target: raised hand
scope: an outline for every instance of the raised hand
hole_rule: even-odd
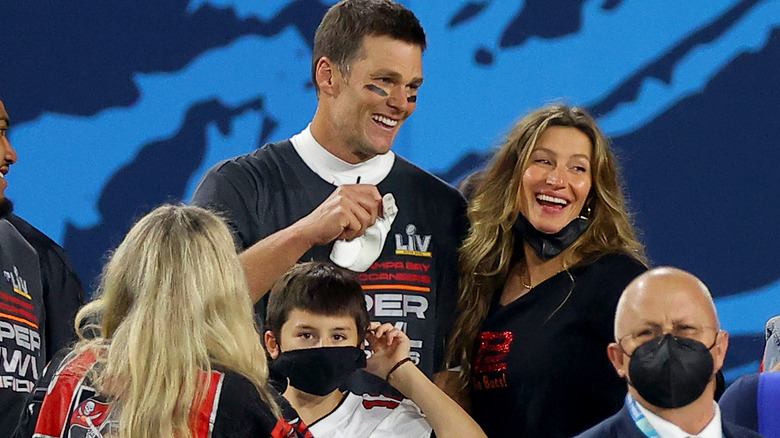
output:
[[[408,337],[405,333],[389,323],[381,324],[377,322],[372,322],[369,328],[366,338],[373,353],[367,361],[367,365],[366,370],[374,374],[383,379],[387,377],[389,371],[398,363],[402,360],[409,357],[410,347],[410,341]]]
[[[376,186],[361,184],[340,186],[321,204],[312,212],[294,224],[295,229],[307,237],[312,245],[323,245],[337,239],[351,240],[362,235],[368,227],[374,224],[381,211],[382,198]]]

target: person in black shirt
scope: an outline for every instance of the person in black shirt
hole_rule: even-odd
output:
[[[413,361],[430,377],[441,368],[446,337],[452,328],[457,298],[457,250],[467,229],[464,198],[451,186],[390,151],[399,129],[416,108],[418,90],[423,81],[422,53],[426,46],[425,33],[413,13],[393,0],[344,0],[330,8],[316,31],[312,61],[313,82],[317,91],[318,107],[310,125],[289,140],[268,144],[251,153],[218,163],[206,174],[197,187],[191,202],[223,213],[231,226],[255,302],[261,299],[279,277],[298,261],[332,261],[359,273],[358,278],[366,291],[369,310],[373,320],[388,322],[403,330],[411,339]],[[259,322],[264,319],[264,305],[261,300],[256,307]]]
[[[0,99],[0,194],[0,364],[0,437],[8,437],[13,430],[36,382],[48,362],[57,351],[75,340],[73,321],[77,310],[85,301],[85,294],[69,260],[61,247],[27,222],[12,213],[12,202],[4,195],[8,184],[6,176],[18,158],[7,137],[10,120],[4,104]]]
[[[615,306],[624,287],[646,268],[643,247],[637,240],[626,211],[618,177],[617,164],[606,139],[590,115],[581,108],[557,104],[531,112],[516,125],[475,184],[469,208],[471,231],[461,250],[461,280],[460,315],[446,357],[453,370],[443,384],[453,396],[469,407],[473,416],[489,437],[532,436],[571,437],[619,410],[626,389],[603,353],[611,340]]]

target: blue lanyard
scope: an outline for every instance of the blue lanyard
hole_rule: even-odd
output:
[[[640,410],[636,401],[628,393],[626,396],[626,405],[630,414],[638,429],[648,438],[660,438],[660,436],[652,426],[649,421]]]
[[[659,434],[652,426],[649,421],[641,411],[638,406],[638,404],[635,399],[628,394],[626,396],[626,405],[630,414],[638,429],[648,438],[660,438]]]

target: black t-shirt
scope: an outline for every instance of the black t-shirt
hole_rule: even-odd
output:
[[[617,302],[625,286],[647,268],[633,258],[620,254],[608,254],[588,265],[576,267],[557,274],[506,306],[499,305],[500,290],[477,337],[471,389],[473,416],[490,438],[525,436],[554,437],[571,437],[619,411],[626,391],[625,382],[618,377],[607,356],[606,346],[614,340],[613,325]]]
[[[265,403],[259,396],[257,390],[251,382],[237,373],[227,372],[221,389],[222,395],[216,415],[213,432],[210,438],[261,437],[281,438],[285,437],[312,438],[308,429],[300,420],[297,414],[287,401],[269,385],[268,389],[275,397],[276,402],[282,409],[284,420],[274,416]]]
[[[398,212],[379,259],[365,272],[357,275],[367,295],[367,303],[372,320],[392,323],[406,332],[412,341],[411,356],[428,376],[441,368],[446,337],[454,320],[457,300],[458,270],[457,250],[467,230],[466,208],[465,201],[458,191],[444,182],[396,155],[392,169],[386,178],[377,185],[380,194],[392,193],[396,201]],[[231,227],[239,249],[243,250],[266,237],[291,225],[314,210],[337,188],[321,178],[306,165],[294,149],[290,140],[266,145],[251,153],[218,163],[204,176],[193,197],[193,203],[224,213]],[[300,260],[328,260],[333,244],[312,247]],[[261,320],[265,316],[262,300],[255,309]]]
[[[62,249],[39,231],[18,217],[10,215],[0,220],[0,413],[0,437],[8,437],[14,429],[28,397],[47,362],[56,351],[74,340],[73,319],[77,310],[85,301],[83,289]]]

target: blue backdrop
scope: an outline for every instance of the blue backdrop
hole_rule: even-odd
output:
[[[429,48],[424,57],[425,77],[416,114],[407,122],[394,147],[397,152],[454,183],[483,164],[487,154],[517,118],[533,108],[557,99],[589,108],[612,139],[623,166],[630,203],[653,263],[679,266],[700,276],[712,289],[724,327],[732,333],[727,378],[756,369],[763,345],[762,324],[780,311],[780,263],[777,256],[780,185],[780,92],[780,0],[538,0],[516,1],[410,0],[402,2],[416,12],[428,34]],[[331,0],[155,0],[71,2],[4,2],[0,10],[0,91],[12,118],[11,139],[21,158],[9,175],[8,195],[17,203],[17,212],[66,247],[86,284],[92,285],[107,250],[116,245],[134,220],[160,202],[188,200],[200,176],[214,163],[300,131],[312,116],[317,102],[309,79],[312,35]]]

